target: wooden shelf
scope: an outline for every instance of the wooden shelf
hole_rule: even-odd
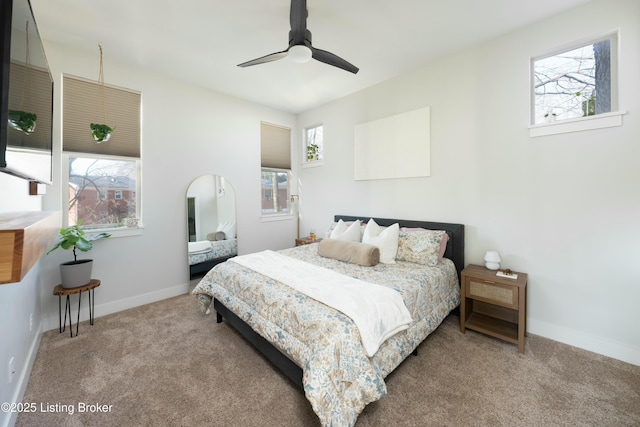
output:
[[[517,323],[514,323],[475,312],[473,312],[467,319],[465,324],[466,328],[502,339],[511,343],[518,344],[518,327]]]
[[[61,225],[61,216],[59,212],[28,211],[30,212],[12,212],[0,214],[0,284],[4,284],[20,282],[23,278],[49,247],[58,233]]]

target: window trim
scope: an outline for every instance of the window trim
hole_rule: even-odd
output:
[[[613,30],[604,32],[567,43],[545,52],[531,57],[529,67],[530,72],[529,87],[529,137],[536,137],[582,131],[599,129],[618,126],[622,126],[622,116],[628,112],[621,110],[619,102],[621,93],[619,80],[620,66],[620,29]],[[612,111],[589,116],[579,117],[535,124],[535,90],[534,86],[535,60],[551,57],[575,49],[599,42],[604,40],[611,40],[612,52],[616,52],[611,61],[611,101]]]

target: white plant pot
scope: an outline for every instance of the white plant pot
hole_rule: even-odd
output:
[[[61,279],[62,287],[65,288],[73,288],[85,285],[89,283],[91,279],[93,260],[85,259],[84,260],[72,261],[60,264]]]

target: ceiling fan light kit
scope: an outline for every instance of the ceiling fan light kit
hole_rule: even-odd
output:
[[[312,51],[307,46],[303,45],[293,45],[288,51],[288,56],[293,62],[300,63],[306,63],[312,59]]]
[[[307,19],[308,13],[306,4],[306,0],[291,0],[290,19],[289,45],[287,49],[283,51],[274,53],[252,60],[239,64],[238,67],[246,67],[266,63],[288,57],[295,62],[307,62],[312,58],[316,60],[342,69],[355,74],[359,71],[359,68],[345,60],[330,52],[313,47],[311,33],[307,28]]]

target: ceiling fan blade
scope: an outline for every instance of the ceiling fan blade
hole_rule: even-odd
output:
[[[259,58],[257,58],[237,65],[240,67],[246,67],[261,64],[278,60],[286,57],[288,53],[288,48],[287,50],[280,52],[273,53]]]
[[[305,33],[307,29],[307,21],[308,13],[306,0],[291,0],[290,9],[290,45],[301,44],[304,42]]]
[[[324,63],[337,67],[355,74],[359,71],[359,68],[345,60],[330,52],[315,48],[312,47],[312,58]]]

